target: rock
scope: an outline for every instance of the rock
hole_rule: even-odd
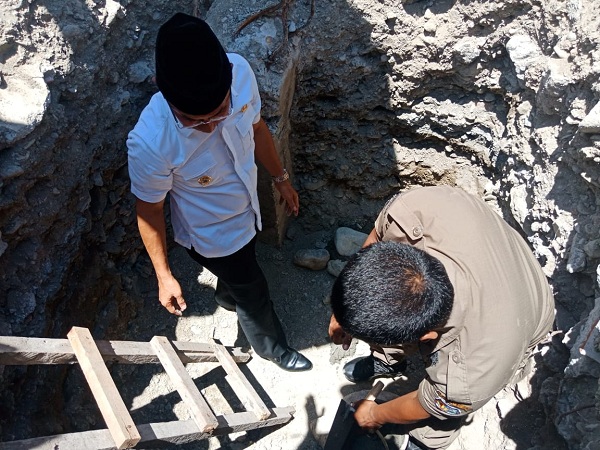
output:
[[[2,234],[0,231],[0,257],[5,252],[8,247],[8,244],[2,240]]]
[[[10,144],[28,135],[41,122],[50,102],[50,93],[39,67],[32,65],[23,67],[13,74],[4,76],[6,86],[0,90],[0,122],[2,126],[0,130],[0,144]]]
[[[305,181],[303,184],[304,188],[308,190],[317,190],[326,185],[327,181],[322,179],[321,180],[313,181]]]
[[[330,258],[330,255],[328,251],[324,249],[303,249],[296,252],[293,259],[294,264],[303,267],[313,270],[321,270],[325,268]]]
[[[293,224],[289,226],[286,232],[286,238],[293,241],[294,240],[298,237],[300,231],[297,226],[296,226]]]
[[[571,336],[568,332],[563,341],[568,346],[570,346],[570,360],[564,372],[567,377],[572,378],[583,376],[590,376],[597,379],[600,377],[600,361],[595,360],[600,358],[600,354],[596,351],[592,351],[594,342],[591,342],[587,352],[581,352],[580,349],[585,347],[591,337],[593,341],[592,334],[598,334],[597,326],[600,319],[600,298],[596,298],[594,308],[577,326],[572,328]],[[569,340],[568,344],[565,340]]]
[[[137,61],[129,66],[128,71],[128,80],[133,83],[138,84],[146,81],[149,77],[153,75],[153,70],[151,69],[146,61]]]
[[[520,224],[521,228],[530,212],[527,200],[527,189],[525,185],[518,185],[511,188],[510,193],[510,207],[514,218]]]
[[[107,0],[105,6],[106,13],[106,17],[104,22],[105,26],[110,26],[114,19],[118,17],[121,18],[124,16],[121,4],[114,0]]]
[[[569,53],[561,48],[559,44],[558,44],[553,47],[553,50],[557,57],[563,59],[567,59],[569,55]]]
[[[464,64],[470,64],[476,61],[480,54],[482,50],[483,45],[485,42],[485,38],[479,38],[465,37],[460,39],[453,47],[453,54],[456,59],[460,62]]]
[[[335,277],[339,276],[340,273],[345,266],[346,265],[346,261],[338,260],[329,260],[327,264],[327,269],[328,273],[329,273]]]
[[[569,255],[566,268],[569,273],[573,273],[580,272],[584,270],[586,266],[586,255],[583,249],[584,239],[579,236],[577,233],[573,239],[569,252]]]
[[[3,180],[8,180],[15,177],[22,175],[25,171],[21,165],[14,163],[10,163],[5,164],[0,167],[0,178]]]
[[[541,80],[540,93],[538,97],[538,104],[546,114],[558,114],[564,106],[564,98],[568,88],[574,81],[574,77],[571,71],[571,65],[565,60],[550,59],[548,63],[548,70],[545,77]],[[579,114],[575,111],[573,116],[577,117]]]
[[[335,244],[337,252],[341,255],[346,256],[350,256],[352,255],[362,248],[362,246],[368,235],[364,233],[345,227],[341,227],[336,230],[335,237]]]
[[[7,305],[8,309],[11,313],[11,317],[13,324],[13,329],[22,330],[24,319],[34,312],[36,305],[36,299],[34,294],[30,292],[23,292],[14,290],[8,291],[7,300]]]
[[[511,37],[506,44],[506,48],[509,54],[510,58],[514,65],[518,78],[524,79],[524,74],[527,68],[531,65],[533,61],[542,56],[542,52],[534,41],[529,36],[520,34]]]
[[[583,249],[587,256],[591,258],[600,258],[600,239],[599,239],[588,242],[584,245]]]
[[[506,48],[513,63],[517,80],[517,84],[522,88],[528,88],[537,91],[547,71],[547,59],[538,46],[529,36],[517,34],[509,39],[506,44]]]
[[[600,132],[600,102],[594,106],[591,110],[583,119],[579,124],[579,130],[584,133],[596,133]]]

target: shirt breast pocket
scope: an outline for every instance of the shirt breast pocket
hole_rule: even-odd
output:
[[[177,176],[181,179],[183,183],[189,187],[198,188],[209,187],[215,184],[219,178],[217,167],[217,163],[211,153],[205,153],[196,157],[193,157],[176,171]]]
[[[253,124],[252,122],[255,115],[252,106],[248,105],[247,109],[237,122],[236,125],[236,129],[239,134],[244,150],[253,149]]]
[[[449,353],[447,387],[447,399],[451,401],[463,404],[470,404],[472,401],[469,390],[469,384],[466,360],[459,348],[456,347]]]

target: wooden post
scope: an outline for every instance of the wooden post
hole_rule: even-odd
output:
[[[74,326],[67,335],[83,372],[110,432],[118,449],[132,448],[142,439],[120,395],[97,347],[88,329]]]

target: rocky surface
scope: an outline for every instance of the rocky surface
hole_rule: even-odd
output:
[[[316,1],[290,0],[285,23],[279,10],[259,18],[236,34],[242,21],[266,5],[255,0],[149,1],[4,0],[0,12],[0,335],[63,337],[72,325],[89,327],[96,338],[145,340],[162,330],[173,338],[194,325],[144,312],[157,306],[152,301],[153,275],[137,234],[127,176],[125,138],[153,91],[153,44],[158,26],[176,10],[199,14],[211,23],[229,50],[246,55],[256,72],[264,102],[264,116],[276,136],[279,149],[301,195],[302,209],[281,249],[267,246],[260,250],[264,265],[291,264],[297,295],[283,282],[274,289],[294,306],[282,310],[293,317],[307,305],[303,294],[319,299],[291,339],[319,361],[320,381],[331,375],[344,359],[326,344],[327,290],[332,279],[326,270],[310,271],[292,265],[293,256],[298,250],[327,249],[334,275],[345,258],[337,252],[333,237],[340,226],[368,234],[377,212],[393,193],[417,185],[454,184],[485,199],[530,242],[554,288],[557,301],[557,333],[539,357],[527,390],[528,398],[511,406],[500,400],[481,413],[484,448],[551,448],[539,435],[562,438],[568,448],[591,450],[600,447],[597,344],[582,355],[581,347],[596,339],[599,312],[600,206],[600,18],[595,0],[415,1],[342,0]],[[66,404],[76,408],[75,371],[62,367],[0,367],[0,435],[3,439],[62,432],[74,425],[59,412]],[[261,196],[269,240],[282,242],[283,219],[266,179],[261,180]],[[311,448],[318,442],[308,435],[309,421],[297,420],[275,432],[283,449],[287,440],[297,448]],[[266,366],[257,365],[257,377],[279,404],[303,399],[284,395]],[[197,289],[194,272],[185,272],[187,289]],[[205,320],[219,320],[219,313],[203,305]],[[235,335],[234,317],[221,325]],[[50,379],[63,389],[45,389]],[[202,338],[186,330],[181,336]],[[41,411],[50,404],[56,414]],[[139,374],[130,370],[129,383]]]

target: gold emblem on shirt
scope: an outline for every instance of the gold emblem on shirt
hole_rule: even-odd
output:
[[[205,186],[209,185],[212,181],[212,177],[208,176],[209,175],[205,175],[203,176],[202,176],[197,180],[198,182],[201,186]]]
[[[244,113],[247,109],[248,108],[247,104],[244,104],[241,109],[241,112]]]

